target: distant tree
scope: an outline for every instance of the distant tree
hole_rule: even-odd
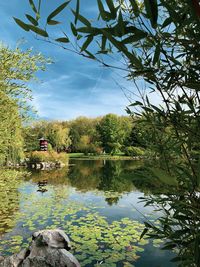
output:
[[[63,127],[61,123],[53,122],[49,123],[48,122],[46,137],[52,146],[54,150],[59,151],[65,150],[66,149],[70,146],[71,142],[71,140],[69,136],[69,128],[65,127]]]
[[[60,151],[67,150],[71,144],[71,140],[69,134],[70,130],[66,125],[61,122],[53,121],[37,121],[39,122],[35,122],[30,126],[26,127],[25,126],[23,131],[25,142],[25,147],[27,151],[31,151],[38,150],[39,148],[39,139],[42,138],[46,138],[54,150]]]
[[[100,118],[89,118],[85,117],[81,116],[83,117],[79,117],[74,120],[68,122],[70,123],[68,123],[70,130],[70,137],[72,141],[71,147],[73,152],[80,152],[80,148],[81,138],[84,136],[89,136],[90,141],[89,143],[93,145],[97,145],[95,144],[98,143],[99,136],[98,138],[98,133],[96,130],[96,126]]]
[[[118,116],[114,114],[109,114],[105,116],[104,116],[97,126],[97,130],[99,133],[102,146],[106,153],[110,153],[113,154],[119,151],[121,146],[123,142],[124,132],[120,124],[120,121]]]

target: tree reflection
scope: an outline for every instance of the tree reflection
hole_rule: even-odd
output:
[[[117,204],[119,200],[123,195],[125,193],[131,192],[134,190],[138,190],[143,192],[146,194],[154,194],[163,193],[169,191],[171,187],[176,185],[176,181],[168,176],[158,169],[153,169],[141,162],[133,161],[122,161],[96,160],[98,161],[90,160],[74,160],[68,168],[59,169],[55,170],[34,172],[31,177],[33,182],[38,183],[42,181],[47,181],[48,185],[52,185],[55,192],[57,191],[61,192],[63,190],[63,186],[60,187],[60,190],[56,189],[61,185],[67,185],[73,187],[77,190],[83,192],[96,191],[103,192],[106,202],[110,205]],[[67,194],[63,194],[63,196]]]
[[[20,186],[21,181],[20,177],[21,175],[18,171],[8,170],[1,170],[0,173],[0,235],[4,233],[10,229],[15,225],[15,220],[13,220],[15,213],[19,210],[20,194],[18,190],[19,184]]]

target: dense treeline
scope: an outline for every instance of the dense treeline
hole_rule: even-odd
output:
[[[41,121],[35,122],[30,126],[24,127],[23,134],[25,142],[25,150],[30,151],[39,150],[39,139],[44,138],[48,140],[49,145],[48,149],[50,150],[72,152],[81,152],[86,154],[90,153],[95,154],[107,153],[112,155],[117,153],[124,152],[127,154],[131,154],[133,147],[137,147],[138,153],[142,153],[144,145],[141,141],[138,134],[138,125],[136,119],[125,116],[118,116],[114,114],[108,114],[104,116],[95,118],[79,117],[70,121]]]

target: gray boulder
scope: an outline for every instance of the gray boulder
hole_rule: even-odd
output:
[[[20,253],[11,256],[6,258],[0,258],[0,267],[80,267],[80,265],[76,258],[68,251],[71,247],[70,241],[67,235],[61,230],[57,229],[55,230],[45,230],[39,231],[34,233],[32,237],[32,241],[29,248],[21,250]]]

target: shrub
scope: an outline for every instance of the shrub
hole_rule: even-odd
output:
[[[27,157],[28,157],[30,162],[32,163],[47,162],[59,162],[66,163],[68,157],[66,153],[58,153],[54,151],[33,151],[35,152],[28,153]]]
[[[145,153],[143,149],[139,147],[138,147],[128,146],[130,147],[126,147],[124,150],[125,155],[128,156],[143,156]]]

